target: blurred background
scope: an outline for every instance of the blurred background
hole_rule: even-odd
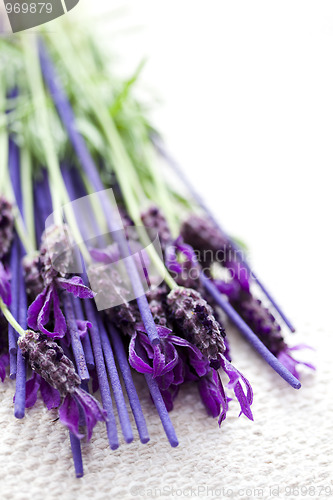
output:
[[[333,80],[333,2],[295,1],[237,1],[233,2],[185,0],[98,1],[81,0],[79,6],[68,15],[75,16],[82,10],[91,10],[92,16],[103,20],[108,42],[118,58],[117,64],[121,74],[129,75],[143,58],[148,58],[141,77],[142,86],[159,99],[152,115],[155,124],[164,136],[170,152],[175,156],[228,231],[246,241],[254,268],[292,318],[309,318],[319,326],[330,320],[332,271],[331,254],[332,250]]]

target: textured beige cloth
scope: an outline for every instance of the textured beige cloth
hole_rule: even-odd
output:
[[[181,444],[175,450],[169,446],[160,422],[141,379],[136,379],[149,429],[151,440],[146,446],[140,443],[135,431],[135,441],[128,445],[122,441],[118,450],[113,451],[108,448],[105,426],[99,422],[96,428],[91,443],[82,445],[85,475],[82,479],[75,479],[68,432],[56,419],[56,412],[48,412],[41,403],[27,411],[26,418],[20,421],[14,418],[12,399],[15,383],[9,380],[0,385],[1,396],[0,417],[0,479],[2,500],[47,499],[90,499],[163,497],[244,498],[273,498],[273,492],[278,493],[280,498],[296,498],[298,494],[291,490],[298,487],[301,498],[326,498],[329,492],[333,493],[332,471],[333,425],[332,415],[331,352],[324,349],[327,332],[298,322],[299,332],[294,338],[290,333],[289,340],[295,342],[304,341],[317,347],[317,352],[306,355],[319,366],[316,374],[303,369],[302,390],[295,391],[276,375],[252,350],[234,329],[230,333],[234,363],[251,381],[255,395],[253,407],[254,422],[250,422],[243,416],[238,419],[239,408],[236,402],[232,402],[227,419],[219,430],[217,421],[207,416],[195,386],[186,388],[179,396],[171,416]],[[297,354],[305,358],[306,352]]]

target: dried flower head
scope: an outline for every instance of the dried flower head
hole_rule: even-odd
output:
[[[161,326],[167,326],[166,307],[167,290],[166,285],[162,285],[151,290],[146,293],[147,298],[152,315],[155,323]]]
[[[183,336],[197,347],[198,347],[207,359],[212,360],[218,360],[220,354],[225,353],[225,345],[223,339],[226,336],[224,330],[216,320],[212,309],[197,291],[181,287],[177,287],[168,294],[167,303],[170,316],[178,330],[182,331]]]
[[[141,219],[145,227],[155,229],[158,234],[162,249],[165,250],[166,246],[172,241],[171,233],[166,219],[158,207],[154,206],[150,206],[147,210],[141,213]]]
[[[51,284],[55,277],[59,275],[64,276],[70,271],[71,265],[73,262],[73,251],[74,243],[70,234],[69,227],[65,224],[61,225],[52,225],[46,228],[42,235],[39,255],[41,272],[45,287]]]
[[[217,260],[220,262],[231,260],[230,256],[232,256],[233,252],[226,236],[209,220],[201,217],[197,215],[191,214],[189,218],[182,224],[181,231],[181,235],[186,243],[190,245],[200,254],[200,262],[203,267],[209,266],[213,261]]]
[[[91,437],[93,428],[97,422],[107,419],[105,413],[97,401],[80,387],[81,382],[70,359],[65,355],[62,348],[55,342],[49,339],[44,335],[28,330],[25,336],[19,339],[18,344],[23,354],[30,364],[31,368],[45,380],[51,386],[58,391],[63,401],[59,411],[60,420],[79,438],[84,437],[79,431],[80,410],[83,414],[87,430],[87,435],[88,441]]]
[[[25,279],[26,289],[27,295],[30,301],[33,301],[42,291],[44,287],[43,280],[41,274],[41,266],[39,256],[39,254],[32,256],[27,254],[23,259],[23,266],[25,275]]]

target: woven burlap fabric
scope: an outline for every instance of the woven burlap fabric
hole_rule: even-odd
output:
[[[13,417],[13,402],[14,382],[8,380],[0,385],[1,395],[0,418],[1,437],[0,444],[0,470],[1,500],[46,499],[88,499],[169,497],[240,498],[255,497],[268,498],[277,491],[280,498],[296,498],[297,487],[305,499],[325,497],[324,487],[331,487],[333,494],[332,472],[332,439],[333,433],[331,373],[331,352],[325,348],[328,331],[298,322],[298,337],[289,335],[289,340],[295,342],[304,341],[316,347],[317,351],[306,355],[316,361],[318,369],[315,374],[303,369],[302,390],[295,391],[276,375],[252,350],[234,329],[230,334],[235,365],[251,380],[255,395],[253,407],[254,423],[244,417],[238,418],[239,409],[236,402],[232,402],[228,417],[219,430],[217,421],[206,415],[195,386],[185,388],[178,398],[171,416],[180,441],[179,448],[172,449],[169,445],[144,384],[140,378],[136,379],[152,440],[146,445],[140,444],[136,432],[134,442],[128,445],[122,441],[118,450],[112,452],[108,447],[105,425],[98,423],[91,442],[83,445],[85,476],[81,479],[75,479],[68,432],[56,419],[56,412],[48,412],[40,402],[28,412],[21,422]],[[297,355],[305,357],[305,352]]]

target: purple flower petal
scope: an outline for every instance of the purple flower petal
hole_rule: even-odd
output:
[[[224,419],[228,406],[224,391],[217,372],[212,369],[209,374],[201,378],[200,378],[198,386],[200,395],[203,403],[205,406],[208,414],[215,418],[220,415],[222,405],[222,419]]]
[[[153,371],[152,367],[137,354],[135,346],[136,343],[137,333],[136,331],[132,336],[131,339],[129,346],[129,363],[132,367],[133,368],[140,373],[152,373]]]
[[[32,376],[26,383],[26,394],[25,407],[28,408],[32,407],[36,403],[38,390],[40,386],[41,377],[35,372],[33,372]]]
[[[312,349],[311,347],[304,344],[300,344],[293,347],[287,347],[279,353],[277,357],[280,362],[298,379],[301,378],[297,369],[297,365],[301,365],[306,366],[312,370],[316,370],[315,366],[310,363],[297,360],[293,358],[290,353],[293,351],[300,350],[306,348]]]
[[[34,330],[38,330],[38,317],[41,310],[45,302],[47,294],[48,294],[48,288],[45,288],[36,298],[29,307],[28,312],[28,317],[27,319],[29,328],[33,329]]]
[[[37,329],[43,332],[43,333],[47,333],[47,329],[44,329],[44,325],[45,325],[49,322],[52,304],[53,298],[53,286],[51,285],[47,290],[44,303],[43,303],[38,315],[37,322]]]
[[[42,398],[48,410],[59,407],[61,403],[61,397],[59,392],[54,388],[48,384],[45,380],[41,378],[40,383],[40,390]]]
[[[88,442],[91,439],[92,433],[94,427],[98,421],[107,421],[107,416],[106,411],[102,408],[96,399],[88,393],[81,389],[76,389],[74,397],[80,406],[83,411],[85,422],[87,429],[87,438]]]
[[[250,420],[253,420],[253,416],[250,407],[253,401],[253,392],[250,384],[246,378],[221,354],[221,365],[226,374],[228,375],[229,379],[228,387],[233,388],[235,395],[239,402],[241,407],[240,416],[243,412]],[[240,382],[244,382],[243,383],[246,389],[246,396],[242,386]]]
[[[120,259],[120,254],[118,249],[117,244],[112,244],[103,249],[95,248],[91,249],[90,252],[91,257],[97,262],[101,262],[106,264],[116,262]]]
[[[74,276],[70,279],[62,278],[57,278],[57,282],[60,287],[66,290],[71,293],[76,297],[84,299],[87,298],[92,298],[97,294],[86,286],[84,284],[80,276]]]
[[[5,304],[8,306],[11,304],[11,295],[10,278],[10,274],[5,268],[1,261],[0,262],[0,296]]]
[[[249,275],[248,271],[241,262],[237,261],[227,261],[226,266],[229,270],[234,280],[239,283],[239,284],[243,291],[249,292],[250,290]]]
[[[59,298],[58,295],[57,291],[55,287],[53,287],[53,301],[54,323],[54,331],[52,336],[54,336],[63,337],[65,334],[67,330],[67,325],[65,317],[60,308]]]
[[[85,436],[79,432],[79,419],[80,417],[79,408],[74,396],[70,394],[67,394],[59,410],[59,420],[79,439],[81,439]]]
[[[40,331],[50,337],[62,337],[66,334],[67,327],[65,318],[60,308],[59,299],[55,286],[52,283],[50,286],[44,289],[30,306],[28,310],[28,325],[31,329]],[[49,322],[52,309],[53,304],[54,327],[52,332],[47,329],[46,326]]]
[[[217,288],[220,292],[220,293],[232,298],[237,297],[240,291],[240,284],[235,280],[228,282],[221,280],[214,280],[214,283]]]
[[[197,257],[195,253],[195,252],[191,246],[183,242],[183,240],[182,236],[178,236],[178,237],[175,241],[175,246],[178,252],[181,252],[191,263],[196,264],[197,262]]]
[[[182,338],[172,335],[169,336],[172,343],[176,345],[182,346],[188,348],[187,353],[189,360],[190,365],[195,371],[200,378],[210,371],[209,362],[198,348],[186,340]]]
[[[165,253],[165,264],[168,269],[172,272],[174,272],[178,274],[182,272],[182,267],[177,258],[176,250],[175,246],[171,245],[166,248]]]
[[[92,328],[92,326],[91,322],[84,320],[76,320],[77,327],[80,338],[81,339],[82,339],[86,336],[88,332],[88,328]]]
[[[173,408],[173,403],[175,399],[178,394],[180,386],[178,385],[173,385],[167,390],[161,390],[161,395],[164,401],[167,411],[170,412]]]

